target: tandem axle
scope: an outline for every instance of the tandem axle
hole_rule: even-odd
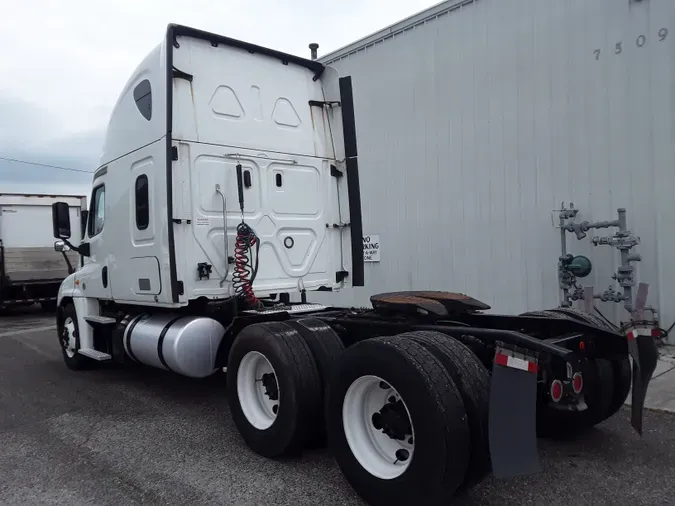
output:
[[[584,430],[613,415],[621,407],[631,386],[628,358],[632,342],[642,336],[623,336],[577,313],[574,318],[559,308],[536,315],[506,316],[482,313],[488,307],[464,296],[449,303],[442,298],[458,296],[443,292],[410,292],[373,296],[373,309],[341,309],[309,304],[287,305],[266,301],[263,309],[238,311],[228,304],[205,304],[177,312],[126,312],[131,308],[109,304],[102,307],[102,316],[84,318],[92,329],[96,354],[77,348],[77,325],[72,313],[74,301],[61,306],[58,323],[67,365],[75,369],[91,367],[98,361],[123,363],[136,362],[193,377],[205,377],[225,368],[228,380],[228,398],[238,428],[252,449],[271,458],[298,450],[311,443],[297,431],[301,426],[311,440],[321,439],[340,448],[352,448],[344,437],[354,437],[353,445],[363,445],[365,440],[384,438],[373,452],[392,455],[392,468],[383,475],[400,471],[399,467],[415,460],[416,442],[425,438],[411,434],[417,418],[401,390],[407,376],[379,370],[377,385],[363,380],[351,392],[339,390],[339,372],[345,362],[364,360],[359,351],[384,346],[390,354],[408,356],[398,347],[433,356],[459,397],[469,433],[466,466],[454,479],[455,489],[438,491],[438,498],[447,498],[462,488],[478,482],[490,471],[501,479],[539,471],[536,437]],[[652,372],[653,339],[640,339],[634,388],[633,424],[640,432],[644,394]],[[276,427],[286,396],[299,397],[309,387],[301,381],[306,373],[322,386],[307,406],[294,406],[294,414],[286,415],[298,429]],[[357,427],[336,426],[330,418],[331,398],[352,416],[370,419]],[[293,347],[307,351],[299,363],[285,363],[284,353],[294,354]],[[363,453],[365,470],[375,457]],[[367,404],[368,408],[347,407],[346,402]]]

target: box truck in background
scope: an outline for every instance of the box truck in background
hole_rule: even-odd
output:
[[[39,303],[46,309],[55,308],[56,299],[60,283],[76,265],[79,257],[75,251],[63,252],[55,251],[51,231],[52,222],[51,213],[52,203],[59,201],[68,201],[72,221],[79,222],[82,218],[82,212],[86,210],[86,198],[81,196],[39,195],[0,193],[0,309]]]

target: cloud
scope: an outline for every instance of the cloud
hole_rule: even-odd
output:
[[[97,167],[100,150],[103,138],[103,130],[99,128],[76,133],[67,133],[60,128],[58,119],[45,107],[14,97],[0,97],[0,178],[0,192],[51,192],[72,193],[73,189],[85,187],[91,180],[91,172]]]
[[[45,0],[14,2],[11,9],[4,9],[0,21],[0,47],[12,49],[2,52],[2,74],[11,78],[0,81],[0,154],[37,162],[93,171],[97,164],[105,126],[112,107],[129,76],[148,52],[162,41],[168,23],[178,23],[229,36],[305,57],[309,57],[308,42],[319,42],[319,54],[326,54],[433,4],[435,0],[344,0],[338,4],[331,0],[198,0],[189,3],[181,0],[119,0],[112,2],[97,0],[71,0],[64,2]],[[4,163],[0,159],[0,181],[49,181],[69,183],[83,179],[78,173]]]

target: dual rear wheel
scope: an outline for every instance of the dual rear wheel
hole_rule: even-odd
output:
[[[631,389],[632,373],[628,356],[621,358],[608,359],[602,358],[588,359],[585,365],[584,378],[584,394],[587,410],[575,412],[553,408],[545,397],[539,399],[537,413],[537,434],[544,437],[565,437],[577,434],[589,429],[615,415],[623,405]],[[569,319],[582,322],[604,330],[615,331],[607,323],[596,316],[573,308],[559,308],[551,310],[523,313],[528,316],[541,316],[550,318]],[[622,337],[617,335],[617,340]]]
[[[325,438],[322,407],[326,388],[326,379],[330,374],[330,369],[344,348],[339,338],[329,327],[317,320],[309,319],[291,324],[279,322],[256,324],[246,327],[236,338],[230,350],[227,369],[228,398],[234,421],[247,445],[256,452],[268,458],[299,453],[305,447],[314,446]]]
[[[248,326],[234,340],[228,363],[228,396],[234,421],[248,446],[261,455],[273,457],[296,453],[327,440],[338,465],[349,483],[368,503],[376,505],[398,503],[444,504],[459,491],[480,481],[490,470],[487,436],[489,374],[471,350],[449,336],[435,332],[419,332],[365,340],[345,350],[337,334],[320,321],[309,319],[291,323],[267,323]]]

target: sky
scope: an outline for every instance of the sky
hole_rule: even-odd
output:
[[[92,175],[84,171],[95,171],[109,113],[128,77],[148,52],[163,40],[167,24],[176,23],[186,25],[309,58],[308,43],[319,42],[319,57],[436,4],[438,0],[212,0],[117,0],[113,2],[98,0],[26,0],[19,2],[0,0],[0,180],[0,191],[69,191],[87,187]],[[20,160],[72,169],[66,170],[10,161]]]

